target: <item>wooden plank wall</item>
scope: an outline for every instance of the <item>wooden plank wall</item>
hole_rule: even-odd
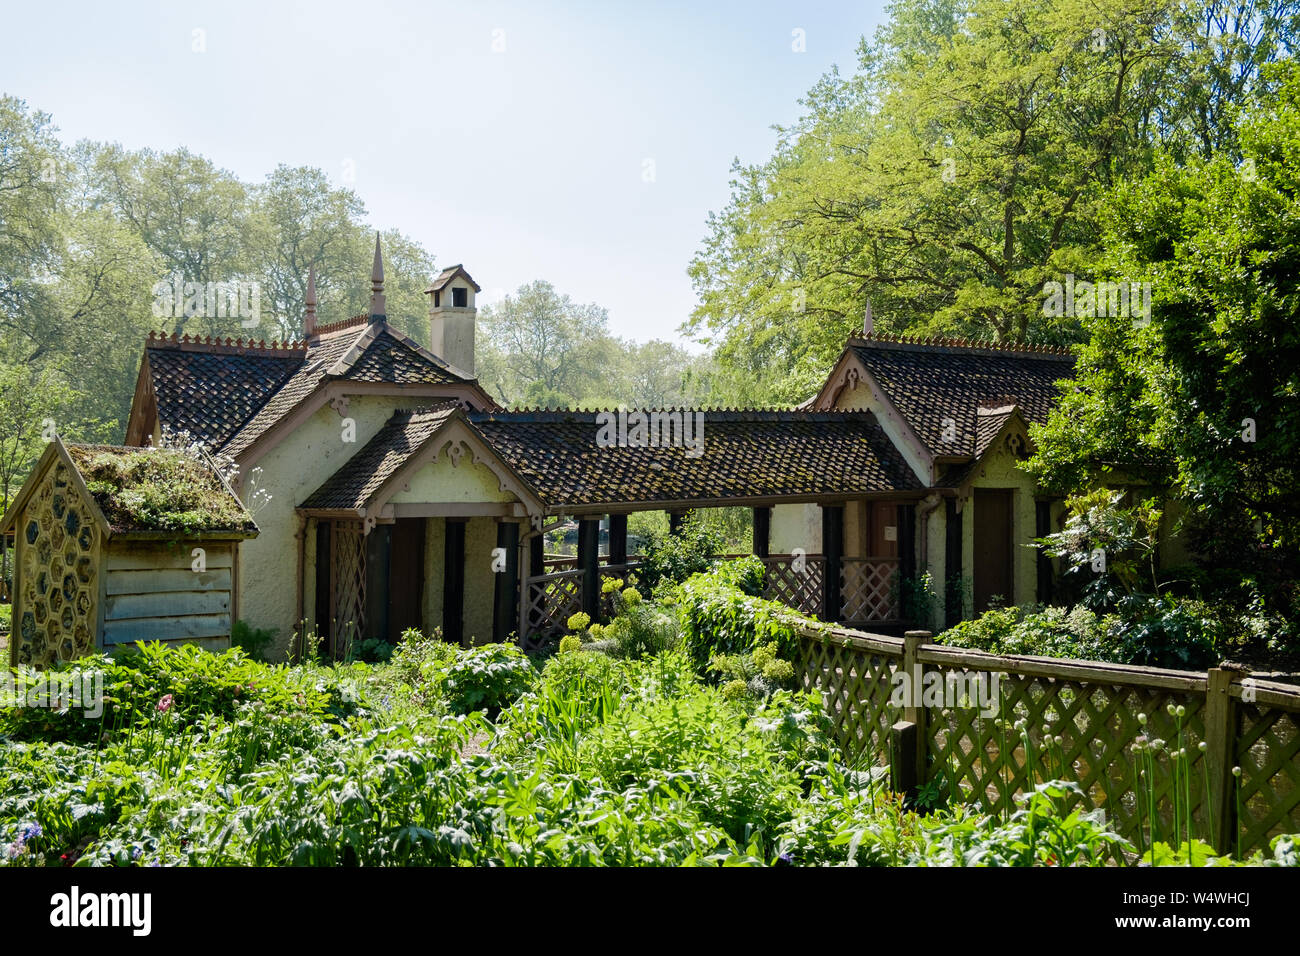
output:
[[[169,548],[164,545],[140,542],[111,544],[105,557],[105,604],[103,620],[103,642],[106,647],[138,641],[165,641],[192,642],[217,651],[228,647],[232,624],[231,609],[233,546],[227,542],[213,542]],[[192,569],[191,546],[203,546],[207,569],[199,573]]]

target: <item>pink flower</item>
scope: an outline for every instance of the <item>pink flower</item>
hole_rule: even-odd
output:
[[[158,712],[165,713],[172,707],[174,700],[172,694],[166,694],[159,701],[157,707]]]

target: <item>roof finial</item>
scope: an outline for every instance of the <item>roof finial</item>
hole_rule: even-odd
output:
[[[309,267],[309,275],[305,301],[306,313],[304,327],[305,337],[310,338],[316,334],[317,328],[317,318],[316,314],[317,300],[314,265]]]
[[[386,317],[386,303],[383,291],[384,277],[382,255],[380,244],[380,235],[377,230],[376,237],[374,261],[371,280],[372,284],[372,290],[370,306],[370,316],[372,320]]]
[[[869,337],[873,334],[874,326],[874,322],[870,300],[868,299],[865,307],[863,325],[863,333],[864,337]]]

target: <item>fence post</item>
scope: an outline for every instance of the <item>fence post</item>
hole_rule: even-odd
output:
[[[1237,819],[1233,787],[1235,782],[1231,772],[1235,759],[1236,729],[1236,705],[1230,693],[1233,672],[1222,668],[1211,668],[1207,673],[1207,691],[1205,717],[1206,744],[1205,765],[1209,783],[1210,805],[1207,810],[1213,845],[1217,853],[1226,854],[1235,852]]]
[[[915,739],[913,748],[915,772],[918,785],[926,783],[928,764],[928,733],[926,713],[922,696],[924,668],[918,658],[919,648],[933,637],[932,632],[925,630],[910,630],[904,634],[904,647],[903,670],[909,677],[908,689],[904,711],[904,721],[915,726]]]
[[[915,723],[905,720],[894,723],[891,728],[890,741],[891,788],[894,792],[903,794],[909,804],[914,800],[918,786],[917,747],[917,727]]]

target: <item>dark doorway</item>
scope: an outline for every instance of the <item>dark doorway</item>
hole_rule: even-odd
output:
[[[975,489],[973,594],[975,614],[989,610],[994,597],[1004,606],[1013,603],[1012,569],[1012,491],[997,489]]]
[[[444,562],[443,640],[457,644],[463,643],[464,633],[465,532],[466,521],[448,518],[446,522]]]
[[[393,526],[391,538],[389,589],[388,641],[396,644],[404,630],[412,629],[423,630],[423,596],[425,537],[425,518],[398,519]]]

